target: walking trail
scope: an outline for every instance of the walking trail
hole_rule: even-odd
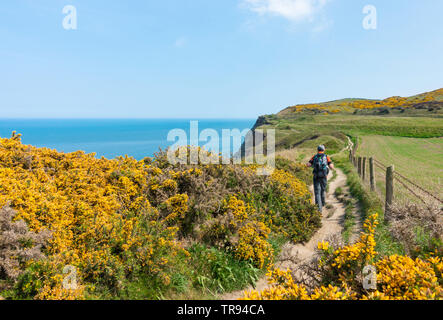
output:
[[[310,240],[309,242],[302,244],[297,244],[289,243],[285,244],[280,255],[276,261],[275,266],[280,269],[285,270],[289,268],[294,274],[300,274],[300,266],[305,263],[315,258],[317,246],[319,242],[327,240],[334,236],[341,235],[345,214],[345,205],[335,197],[335,191],[340,187],[345,195],[349,193],[346,183],[346,176],[340,169],[336,169],[337,178],[329,182],[329,191],[327,195],[326,201],[330,209],[325,208],[323,211],[322,226]],[[243,296],[244,291],[256,290],[261,291],[269,287],[265,276],[256,283],[255,289],[251,286],[245,290],[228,293],[220,297],[223,300],[237,300]],[[357,237],[360,227],[359,216],[355,212],[356,222],[351,241],[354,241]],[[311,185],[311,193],[313,189]]]

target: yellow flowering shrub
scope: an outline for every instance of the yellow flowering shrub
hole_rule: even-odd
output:
[[[374,235],[378,215],[374,214],[369,217],[364,224],[364,230],[359,240],[355,244],[336,249],[332,248],[327,242],[320,242],[317,247],[323,255],[317,262],[323,275],[322,285],[308,289],[304,285],[296,283],[290,271],[283,271],[276,269],[270,269],[268,276],[270,287],[260,292],[254,290],[250,292],[245,292],[243,299],[284,300],[351,300],[355,299],[370,300],[414,300],[443,299],[443,280],[442,276],[443,264],[441,257],[433,257],[423,260],[418,258],[414,260],[407,256],[394,255],[382,258],[378,261],[374,261],[376,255]],[[373,265],[377,272],[377,290],[365,290],[362,285],[363,281],[362,271],[366,265]]]
[[[226,204],[228,209],[233,213],[234,219],[233,223],[237,224],[238,223],[243,223],[247,218],[248,220],[248,211],[252,214],[256,213],[255,212],[253,208],[248,204],[245,204],[245,202],[241,200],[237,199],[237,197],[235,196],[231,196],[229,200]]]
[[[268,262],[272,260],[273,256],[272,249],[267,240],[271,230],[262,222],[255,220],[258,218],[255,210],[252,206],[237,198],[238,197],[234,195],[223,201],[223,212],[203,226],[203,237],[208,243],[231,250],[239,260],[250,260],[257,266],[261,268]]]
[[[407,256],[392,255],[377,262],[375,266],[378,271],[377,278],[379,291],[385,296],[391,299],[422,300],[433,299],[443,299],[442,270],[443,263],[440,257],[423,260],[418,258],[414,260]]]
[[[168,250],[181,250],[177,244],[168,243],[175,237],[175,233],[166,234],[165,246],[161,247],[155,244],[157,234],[151,235],[140,225],[145,223],[143,219],[151,220],[145,212],[155,212],[145,195],[150,177],[149,167],[145,167],[143,163],[127,157],[120,157],[114,160],[98,159],[80,152],[65,154],[44,148],[38,148],[22,145],[18,134],[10,139],[0,139],[0,208],[8,204],[17,211],[16,220],[23,219],[32,231],[50,230],[52,234],[47,250],[49,259],[57,262],[58,270],[65,265],[72,265],[82,271],[82,277],[95,281],[116,277],[115,270],[121,269],[123,274],[128,271],[127,255],[134,255],[147,265],[156,251],[162,251],[166,245]],[[59,284],[52,281],[44,286],[44,293],[40,293],[36,298],[62,297]]]
[[[290,173],[286,171],[276,169],[278,170],[274,170],[271,176],[271,182],[277,184],[277,188],[283,193],[284,193],[300,197],[302,198],[308,196],[310,197],[310,193],[305,183],[304,183],[298,179]]]
[[[61,273],[54,274],[54,272],[44,284],[42,288],[40,288],[39,293],[35,297],[36,299],[43,300],[83,300],[85,287],[78,283],[76,283],[76,288],[64,288],[63,282],[65,276]],[[57,267],[53,263],[53,267]]]
[[[46,259],[42,262],[29,261],[23,274],[13,285],[20,298],[53,299],[77,299],[100,296],[100,292],[111,292],[116,295],[123,292],[127,283],[140,276],[151,279],[156,286],[170,286],[177,259],[187,259],[189,253],[180,245],[185,239],[200,241],[205,245],[218,247],[237,259],[249,261],[261,268],[273,260],[273,253],[268,240],[270,232],[291,236],[295,241],[307,239],[319,227],[320,215],[310,201],[310,195],[305,183],[292,174],[278,169],[270,176],[256,175],[256,166],[236,165],[197,165],[169,164],[165,152],[158,153],[155,158],[139,161],[127,156],[109,160],[82,152],[62,153],[45,148],[38,148],[22,144],[20,134],[10,138],[0,138],[0,208],[9,205],[16,213],[15,220],[23,220],[31,232],[50,231],[52,236],[43,252]],[[80,290],[68,290],[62,287],[63,269],[67,264],[78,270]]]
[[[271,245],[266,240],[271,230],[262,222],[251,222],[241,227],[238,233],[238,240],[234,247],[235,256],[242,260],[251,260],[261,269],[266,263],[273,259],[273,251]]]
[[[297,178],[292,174],[284,170],[276,169],[269,178],[271,188],[266,189],[269,193],[261,194],[258,201],[265,204],[265,210],[266,214],[263,221],[275,232],[288,236],[293,242],[301,242],[308,241],[313,234],[321,227],[321,215],[312,204],[311,195],[307,187],[306,183]],[[292,208],[296,208],[295,212]]]
[[[167,222],[170,222],[175,220],[179,218],[184,219],[185,215],[188,210],[188,196],[185,194],[178,194],[174,196],[165,201],[166,207],[169,214],[163,219]]]
[[[368,264],[372,262],[376,254],[375,249],[375,245],[376,245],[374,237],[375,229],[378,223],[377,218],[377,214],[372,215],[365,221],[363,226],[365,231],[361,235],[360,240],[353,245],[345,246],[334,251],[331,258],[333,263],[330,265],[338,270],[352,268],[355,266],[360,267]],[[327,252],[329,248],[325,250],[325,246],[319,245],[319,248],[323,249],[324,252]]]
[[[387,98],[383,100],[354,99],[351,101],[346,101],[333,105],[325,103],[321,103],[298,105],[287,108],[288,111],[295,113],[299,113],[307,111],[321,111],[325,113],[329,112],[333,113],[337,113],[344,110],[345,111],[350,109],[371,109],[384,107],[391,108],[399,107],[408,108],[412,107],[417,104],[435,101],[441,101],[441,97],[443,94],[443,89],[439,89],[432,92],[425,93],[415,97],[408,98],[396,96]]]
[[[284,271],[276,269],[270,269],[267,274],[270,287],[260,292],[253,290],[249,292],[245,292],[241,300],[349,300],[355,298],[355,294],[349,288],[341,288],[330,285],[326,287],[322,286],[314,289],[311,295],[308,291],[305,286],[295,283],[290,270]]]

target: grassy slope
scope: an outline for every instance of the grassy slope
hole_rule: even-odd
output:
[[[377,194],[370,191],[367,185],[363,184],[355,169],[348,160],[348,156],[347,152],[343,150],[339,152],[329,150],[334,163],[343,170],[347,177],[347,183],[353,197],[358,201],[362,216],[361,219],[364,220],[372,214],[378,213],[380,217],[380,223],[377,228],[376,233],[376,247],[379,257],[395,254],[404,254],[403,246],[398,241],[394,240],[389,231],[389,225],[384,222],[383,208],[383,204]],[[344,240],[347,242],[351,235],[355,222],[355,218],[353,214],[354,207],[354,203],[348,203],[346,210],[345,220],[343,221],[344,227],[342,234]],[[282,150],[276,154],[293,160],[306,160],[306,155],[313,153],[313,148],[305,148],[300,149]],[[317,139],[328,138],[327,134]],[[342,140],[342,146],[344,147],[346,142]]]
[[[295,161],[304,162],[313,154],[317,145],[324,144],[328,150],[328,154],[332,155],[339,152],[345,147],[347,140],[347,136],[354,137],[369,136],[373,135],[415,137],[439,137],[443,136],[443,127],[441,124],[441,119],[421,117],[416,118],[406,117],[364,116],[345,115],[306,115],[290,118],[286,117],[272,116],[266,116],[266,124],[259,127],[262,128],[276,128],[276,150],[278,154]]]
[[[304,115],[291,118],[286,117],[272,116],[267,117],[267,125],[262,126],[262,128],[271,127],[277,129],[277,149],[286,149],[296,147],[312,147],[316,143],[306,144],[313,136],[326,135],[343,140],[343,133],[351,136],[374,135],[381,135],[426,138],[431,137],[439,137],[443,136],[443,132],[442,119],[437,118],[419,117],[395,117],[373,116],[363,116],[345,115],[341,114],[339,115],[315,115],[317,116]],[[306,139],[302,146],[298,144]]]
[[[266,123],[259,128],[276,128],[276,146],[277,154],[298,161],[304,161],[315,151],[315,147],[319,144],[325,144],[337,165],[342,168],[347,175],[350,189],[353,196],[359,201],[364,217],[374,212],[383,213],[383,204],[379,197],[368,189],[361,181],[355,169],[348,161],[346,152],[340,152],[345,146],[349,136],[355,142],[359,137],[363,137],[363,143],[360,147],[363,153],[373,154],[384,163],[392,162],[397,165],[400,173],[405,173],[410,178],[432,189],[439,188],[439,178],[441,174],[441,168],[437,175],[432,173],[433,168],[440,168],[438,160],[441,156],[441,145],[443,134],[442,120],[439,115],[429,116],[418,115],[415,111],[401,115],[353,115],[354,108],[344,106],[359,99],[345,99],[326,103],[326,107],[332,110],[342,105],[341,114],[314,115],[310,112],[293,113],[294,109],[288,108],[276,115],[265,116]],[[377,250],[382,255],[397,253],[402,253],[402,246],[392,238],[385,223],[380,223],[377,232]],[[409,103],[419,100],[427,94],[407,98]],[[438,95],[436,101],[443,101],[443,96]],[[437,178],[429,181],[429,176]],[[440,151],[434,152],[434,148],[440,149]]]
[[[347,183],[353,197],[358,200],[361,209],[362,221],[372,214],[378,213],[380,218],[380,223],[377,227],[375,236],[376,238],[376,250],[379,256],[386,256],[394,254],[404,254],[403,246],[392,237],[389,231],[389,225],[384,220],[383,205],[377,194],[371,192],[367,186],[363,184],[357,172],[352,164],[348,160],[347,156],[344,152],[336,156],[335,161],[336,165],[344,171],[347,177]],[[352,224],[352,218],[348,223]],[[345,228],[345,238],[347,231]],[[347,222],[345,221],[345,226]]]
[[[288,107],[277,114],[283,116],[292,115],[296,113],[300,113],[300,109],[304,109],[301,113],[316,113],[320,111],[327,112],[354,113],[354,111],[361,112],[361,109],[354,106],[357,104],[368,105],[372,105],[372,107],[381,108],[388,106],[391,108],[394,106],[406,108],[402,113],[405,112],[408,114],[415,115],[419,114],[424,115],[431,113],[434,115],[442,115],[443,113],[442,109],[436,110],[415,110],[414,105],[431,101],[438,102],[443,102],[443,88],[434,91],[418,94],[407,98],[395,97],[388,98],[384,100],[355,98],[349,98],[314,104],[297,105]],[[400,113],[400,110],[396,110],[390,109],[394,113]],[[392,99],[400,101],[397,103],[392,103]],[[363,113],[371,112],[371,110],[365,110]]]
[[[373,156],[386,165],[394,165],[396,171],[412,180],[419,185],[443,198],[443,191],[441,187],[441,181],[443,181],[443,170],[441,165],[441,161],[443,154],[443,138],[418,139],[414,138],[392,137],[382,136],[362,136],[358,154],[365,156]],[[408,198],[412,200],[417,200],[410,197],[408,192],[402,188],[402,186],[397,184],[397,191],[398,199],[401,200]],[[377,174],[377,184],[383,194],[384,186],[384,182],[382,176]]]

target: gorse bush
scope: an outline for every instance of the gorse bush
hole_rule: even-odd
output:
[[[340,103],[336,103],[334,106],[329,103],[319,103],[299,105],[289,107],[285,110],[286,112],[299,113],[312,110],[334,113],[340,112],[348,108],[359,109],[371,109],[385,107],[386,109],[399,107],[408,108],[412,107],[417,104],[435,101],[440,101],[441,97],[443,94],[443,89],[439,89],[434,91],[425,93],[418,96],[408,98],[396,96],[387,98],[382,100],[354,99],[350,101],[346,100]]]
[[[291,173],[278,169],[270,176],[256,175],[257,166],[237,165],[173,165],[168,162],[166,152],[159,152],[153,159],[147,158],[141,161],[128,157],[120,157],[110,160],[79,152],[65,154],[52,150],[23,145],[18,134],[9,139],[0,139],[0,208],[8,204],[16,214],[13,220],[26,222],[29,235],[51,234],[46,243],[35,241],[33,250],[41,249],[41,255],[29,255],[29,259],[19,260],[20,274],[6,277],[4,270],[0,275],[0,281],[10,289],[2,295],[13,298],[64,299],[128,297],[132,293],[138,298],[159,298],[163,293],[178,287],[177,283],[194,283],[196,275],[183,271],[182,278],[178,276],[180,268],[185,269],[184,264],[194,261],[188,243],[195,243],[218,250],[233,259],[254,266],[248,272],[262,268],[273,261],[273,250],[268,237],[273,234],[290,237],[295,241],[306,241],[320,225],[320,214],[311,203],[308,188],[297,176],[303,177],[307,173],[299,167]],[[63,270],[66,265],[74,266],[77,271],[78,290],[68,290],[63,288]],[[145,291],[133,286],[137,281],[151,287],[154,291]],[[1,228],[0,240],[5,236]]]
[[[405,205],[395,205],[390,208],[388,217],[390,222],[390,230],[394,237],[400,241],[404,245],[406,253],[412,257],[422,257],[427,255],[436,251],[441,257],[443,254],[443,222],[441,216],[442,211],[439,207],[431,205],[426,206],[409,203]]]
[[[417,258],[415,260],[407,256],[395,255],[387,256],[376,260],[375,243],[374,233],[378,222],[378,217],[375,213],[369,217],[364,225],[364,229],[359,240],[355,244],[336,248],[332,247],[328,242],[318,243],[319,257],[316,268],[317,284],[310,288],[296,281],[289,270],[283,271],[271,268],[268,274],[270,287],[260,292],[256,291],[246,292],[243,299],[286,300],[352,300],[356,299],[371,300],[410,300],[443,299],[443,262],[442,257],[435,254],[423,259]],[[373,265],[377,272],[377,290],[366,290],[363,285],[364,276],[363,271],[366,265]]]
[[[39,233],[30,232],[25,222],[21,220],[13,222],[13,219],[17,212],[8,207],[4,207],[0,209],[0,278],[12,279],[13,280],[17,279],[24,270],[28,261],[35,260],[35,261],[44,259],[44,256],[41,251],[42,248],[50,237],[50,233],[46,230]]]

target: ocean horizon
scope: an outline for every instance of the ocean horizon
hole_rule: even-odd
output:
[[[78,151],[83,151],[87,153],[95,153],[97,158],[104,157],[110,159],[120,156],[128,155],[138,160],[152,156],[161,149],[165,149],[175,143],[167,140],[168,133],[174,129],[181,129],[185,131],[189,138],[191,121],[198,121],[198,132],[207,129],[214,129],[221,137],[223,129],[237,129],[241,131],[252,128],[257,119],[0,119],[0,137],[9,138],[14,130],[21,135],[23,144],[39,147],[44,147],[67,153]],[[232,142],[229,151],[220,144],[220,152],[234,152]],[[199,144],[204,145],[205,141]]]

